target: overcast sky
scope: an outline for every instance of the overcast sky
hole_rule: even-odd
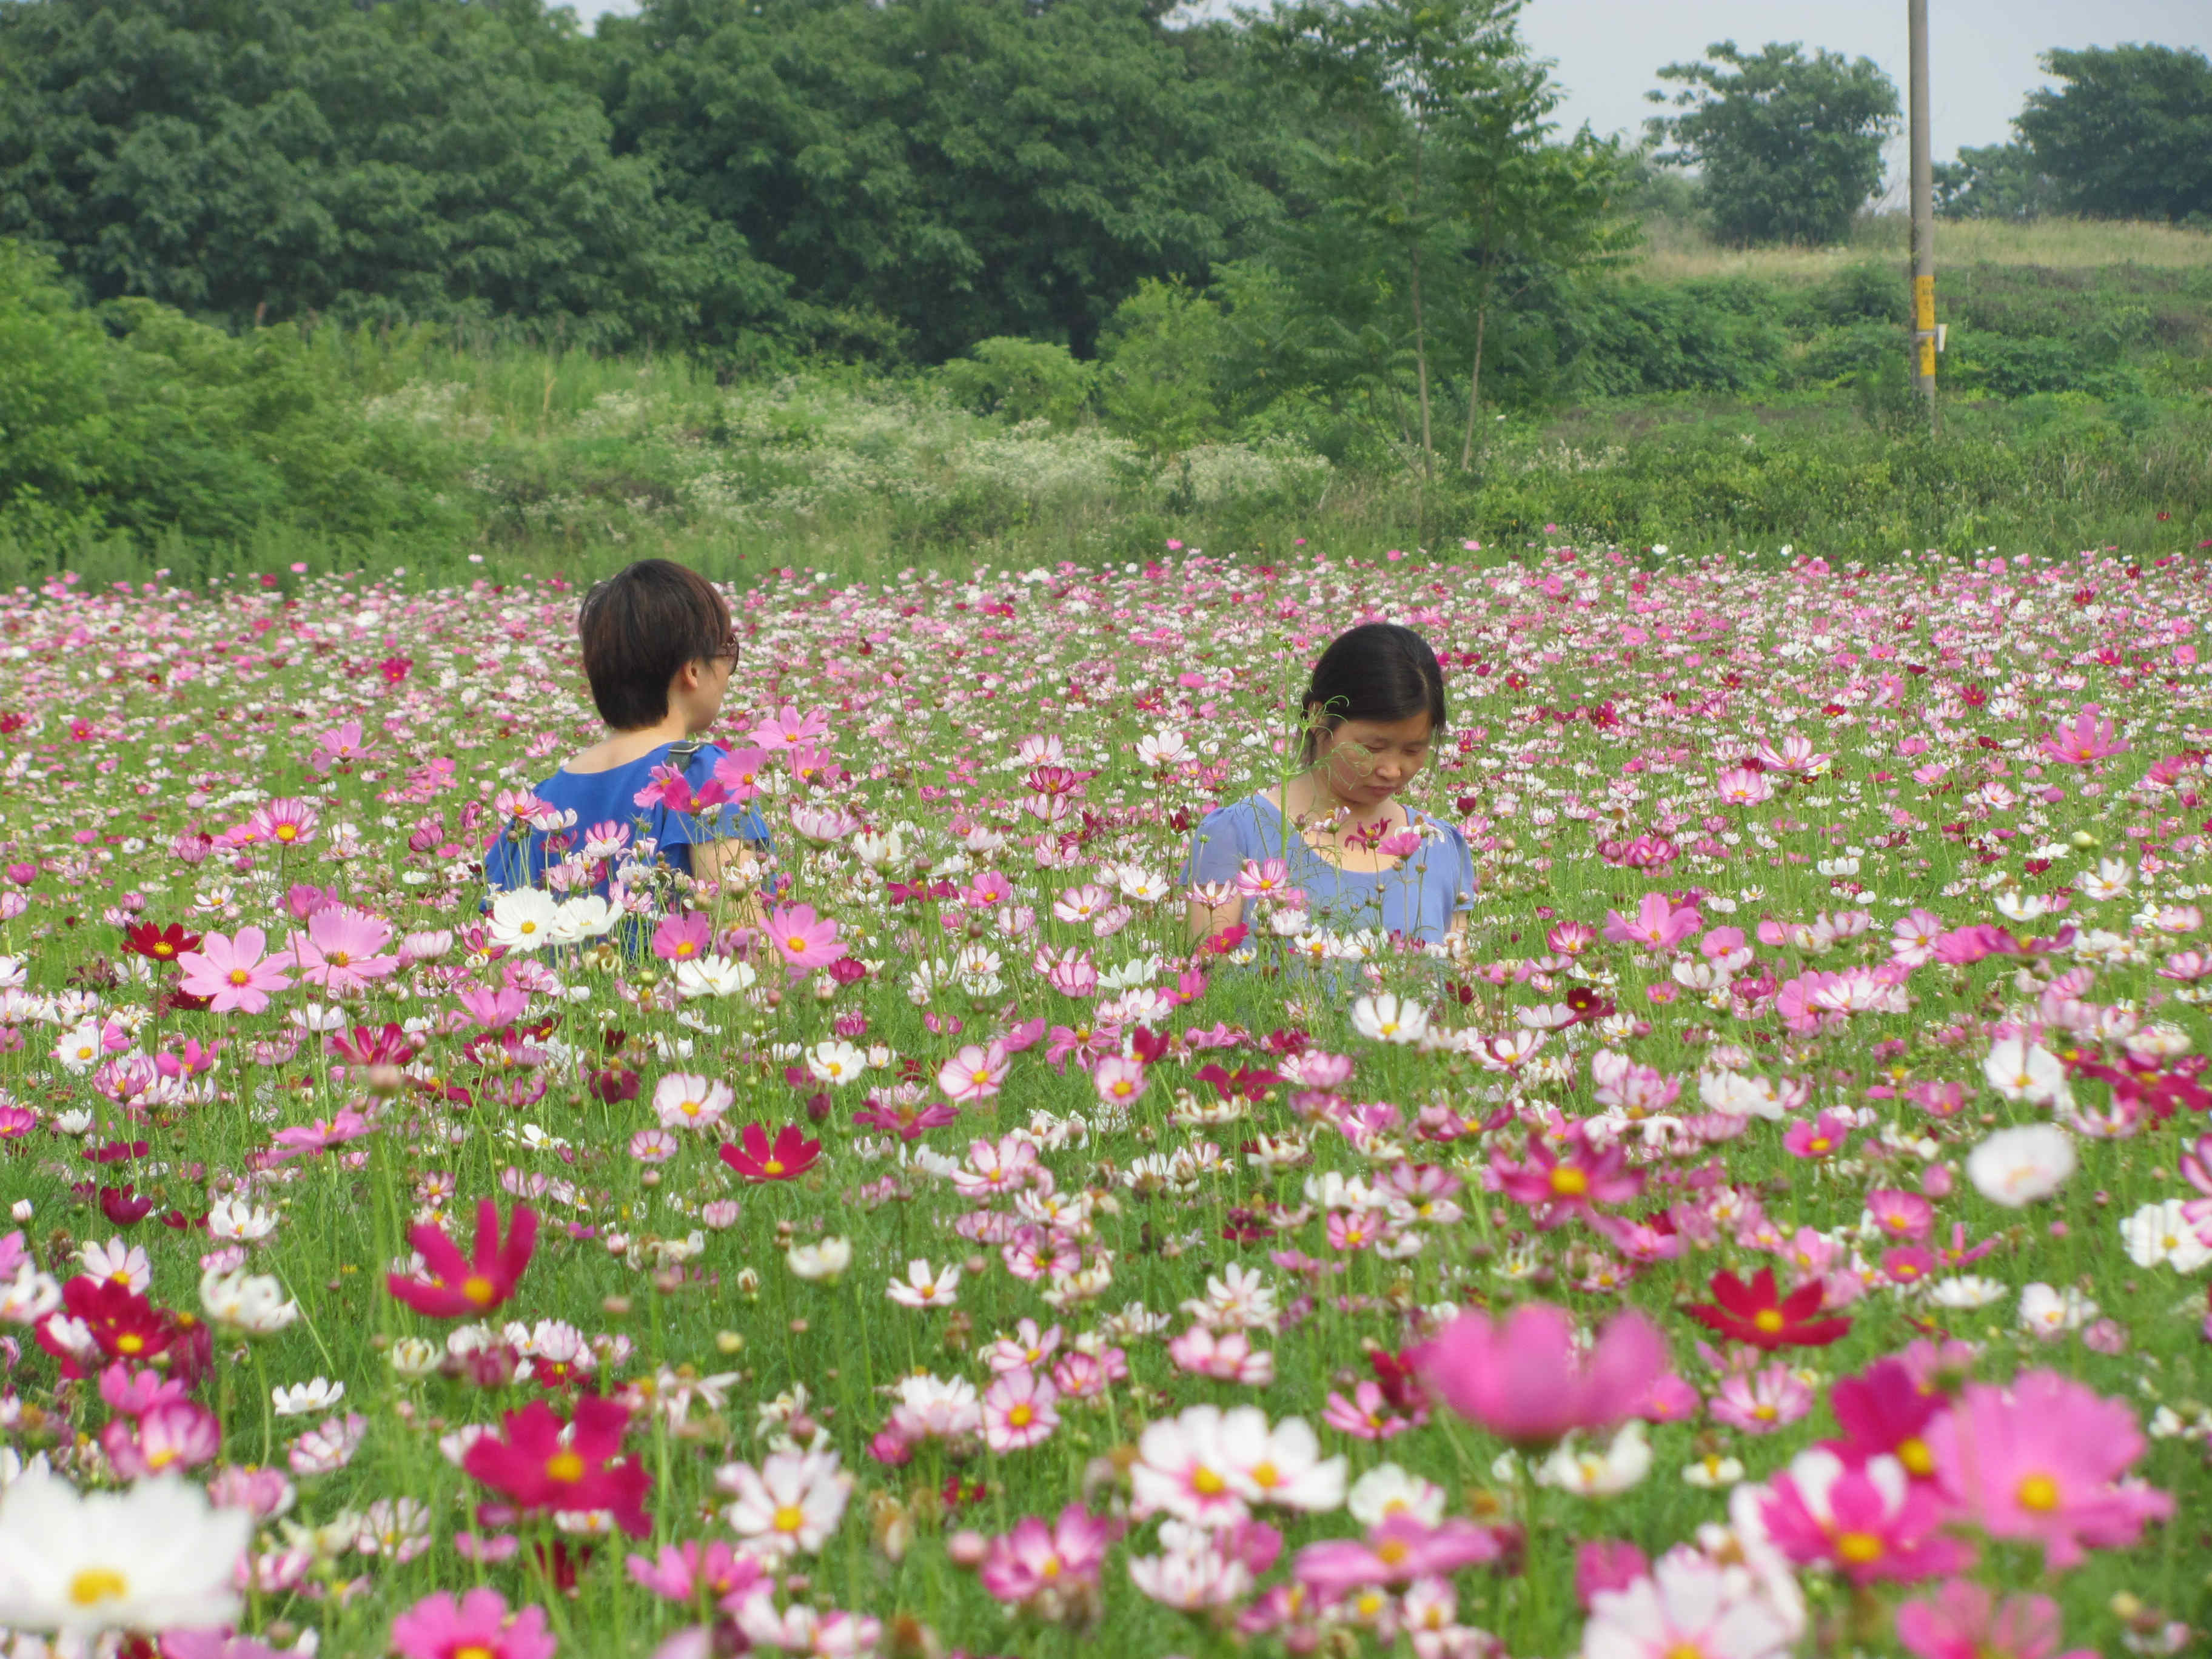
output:
[[[1707,44],[1730,38],[1748,51],[1771,40],[1791,40],[1876,60],[1897,82],[1902,101],[1906,72],[1906,0],[1533,0],[1522,15],[1523,34],[1538,54],[1553,61],[1568,97],[1559,113],[1568,129],[1586,120],[1599,132],[1640,132],[1659,65],[1701,57]],[[2045,49],[2141,42],[2212,50],[2212,0],[1930,0],[1932,143],[1937,159],[1948,159],[1960,146],[2002,143],[2027,91],[2046,82],[2036,59]],[[635,9],[635,0],[572,0],[581,16]],[[1222,0],[1204,0],[1209,9],[1226,9]],[[1900,139],[1892,172],[1903,165]]]

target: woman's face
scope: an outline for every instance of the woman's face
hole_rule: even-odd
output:
[[[1425,711],[1397,721],[1347,720],[1322,735],[1316,752],[1316,767],[1332,794],[1355,807],[1376,808],[1407,787],[1419,772],[1428,758],[1433,732],[1432,720]]]

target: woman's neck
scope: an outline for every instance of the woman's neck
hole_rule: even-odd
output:
[[[1398,804],[1386,799],[1368,815],[1359,805],[1342,800],[1328,787],[1323,775],[1316,769],[1287,781],[1283,792],[1283,803],[1287,817],[1322,821],[1342,831],[1392,821]]]

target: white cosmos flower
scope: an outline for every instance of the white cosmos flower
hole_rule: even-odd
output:
[[[2054,1103],[2069,1094],[2063,1067],[2054,1054],[2023,1038],[2012,1038],[1996,1044],[1984,1062],[1984,1074],[1991,1087],[2007,1099],[2044,1104]]]
[[[833,1038],[822,1041],[806,1054],[806,1068],[817,1080],[836,1087],[857,1081],[867,1068],[869,1060],[864,1052],[848,1042]]]
[[[80,1495],[65,1481],[33,1465],[0,1493],[0,1626],[83,1637],[104,1631],[206,1630],[230,1623],[239,1609],[231,1579],[254,1526],[246,1509],[211,1507],[204,1493],[173,1474],[139,1481],[125,1492]]]
[[[2098,1316],[2099,1305],[2076,1289],[2069,1287],[2062,1291],[2050,1285],[2036,1281],[2022,1288],[2020,1301],[2020,1317],[2022,1326],[2040,1335],[2052,1336],[2080,1328]]]
[[[2182,1273],[2194,1273],[2212,1261],[2212,1249],[2201,1239],[2196,1226],[2186,1216],[2189,1203],[2178,1198],[2145,1205],[2120,1224],[2120,1233],[2130,1260],[2143,1268],[2168,1265]]]
[[[2072,1136],[2057,1125],[2039,1124],[1997,1130],[1974,1147],[1966,1161],[1966,1175],[1978,1191],[1995,1203],[2018,1209],[2057,1191],[2073,1174],[2077,1162]]]
[[[1617,1430],[1608,1444],[1600,1447],[1577,1444],[1572,1439],[1564,1443],[1547,1457],[1536,1471],[1537,1482],[1583,1496],[1608,1496],[1626,1491],[1639,1483],[1650,1471],[1652,1456],[1643,1423],[1632,1419]]]
[[[793,1245],[787,1254],[787,1265],[796,1276],[807,1280],[835,1279],[849,1267],[854,1252],[850,1242],[842,1237],[830,1237],[815,1243]]]
[[[319,1414],[332,1409],[345,1396],[345,1384],[342,1382],[333,1382],[319,1376],[306,1383],[271,1389],[275,1414],[284,1417]]]
[[[1394,1515],[1407,1515],[1431,1528],[1441,1522],[1448,1497],[1442,1488],[1410,1473],[1394,1462],[1384,1462],[1364,1473],[1351,1487],[1345,1500],[1350,1514],[1362,1525],[1371,1528]]]
[[[917,1258],[909,1261],[905,1280],[891,1280],[886,1291],[889,1298],[907,1307],[922,1308],[953,1305],[962,1269],[950,1264],[939,1273],[933,1272],[927,1259]]]
[[[1428,1015],[1418,1004],[1393,994],[1383,993],[1359,998],[1352,1006],[1352,1024],[1358,1033],[1372,1040],[1395,1044],[1410,1045],[1419,1042],[1429,1028]]]
[[[1934,1281],[1928,1288],[1927,1296],[1936,1305],[1954,1310],[1971,1310],[1995,1304],[2008,1297],[2010,1288],[2000,1281],[1977,1275],[1959,1275]]]
[[[503,892],[495,902],[487,925],[491,941],[510,951],[531,951],[555,942],[559,918],[556,902],[549,894],[537,888],[522,888]]]
[[[708,996],[727,997],[750,988],[757,976],[751,964],[717,954],[685,961],[678,966],[677,981],[679,993],[687,999]]]
[[[297,1304],[287,1298],[281,1282],[274,1277],[239,1272],[225,1274],[211,1269],[203,1274],[200,1291],[204,1310],[213,1322],[251,1334],[270,1334],[286,1328],[299,1318]]]
[[[815,1553],[834,1534],[842,1519],[853,1484],[852,1476],[842,1470],[836,1451],[776,1452],[765,1458],[758,1468],[739,1462],[717,1470],[716,1482],[735,1497],[724,1513],[750,1553],[775,1560],[798,1553]]]

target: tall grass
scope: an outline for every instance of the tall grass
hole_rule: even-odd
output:
[[[2154,222],[2123,222],[2052,217],[2021,223],[1989,220],[1939,221],[1934,234],[1938,266],[1984,263],[2072,270],[2125,264],[2179,268],[2212,267],[2212,234]],[[1863,216],[1848,243],[1827,247],[1728,247],[1716,243],[1694,224],[1661,216],[1645,221],[1645,245],[1634,269],[1660,282],[1735,276],[1794,285],[1820,283],[1874,254],[1893,252],[1902,258],[1911,247],[1909,216],[1897,212]]]

